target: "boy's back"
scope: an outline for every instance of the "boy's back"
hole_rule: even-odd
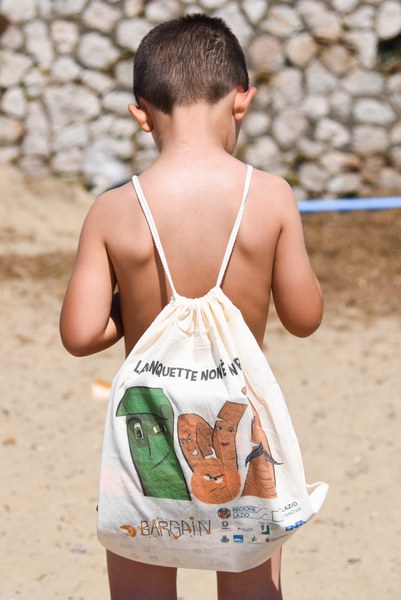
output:
[[[230,156],[209,152],[198,147],[198,156],[186,159],[180,155],[170,160],[160,159],[138,178],[155,220],[177,292],[186,297],[201,297],[215,285],[228,240],[241,202],[246,166]],[[289,330],[298,335],[308,335],[320,322],[320,296],[310,284],[313,277],[304,246],[301,225],[291,190],[281,178],[254,170],[248,199],[236,243],[222,286],[225,293],[240,310],[259,344],[263,341],[272,286],[280,318]],[[99,271],[96,296],[91,298],[89,289],[96,274],[93,263],[88,274],[83,264],[79,294],[86,296],[86,315],[82,311],[83,321],[77,324],[82,349],[77,348],[76,354],[90,351],[96,332],[96,327],[106,319],[103,305],[99,303],[105,263],[108,259],[118,285],[126,350],[127,354],[171,297],[171,293],[148,227],[131,182],[107,193],[96,201],[84,227],[81,243],[81,254],[87,247],[98,244]],[[104,295],[109,292],[110,282],[104,279]],[[68,333],[76,336],[68,326]]]

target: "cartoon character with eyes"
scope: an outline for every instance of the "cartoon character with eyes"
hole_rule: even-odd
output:
[[[178,435],[183,453],[193,472],[191,481],[192,493],[197,499],[207,503],[216,504],[227,502],[238,496],[241,486],[241,481],[238,469],[236,442],[236,434],[240,420],[248,405],[226,401],[219,412],[213,429],[203,418],[193,413],[178,416]]]
[[[175,453],[173,441],[174,419],[174,413],[170,401],[161,388],[151,388],[138,386],[127,389],[116,411],[116,417],[125,416],[126,420],[128,440],[132,460],[136,470],[145,496],[174,499],[191,500],[182,469]]]

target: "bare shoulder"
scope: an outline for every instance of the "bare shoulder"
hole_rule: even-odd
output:
[[[289,183],[283,178],[274,174],[256,169],[254,169],[252,184],[252,192],[257,204],[258,210],[261,214],[265,213],[270,219],[273,215],[277,223],[282,223],[292,216],[298,213],[298,209],[293,190]]]
[[[112,230],[109,224],[113,223],[113,229],[119,222],[123,223],[129,213],[135,212],[137,205],[133,200],[132,185],[130,181],[118,187],[107,191],[97,197],[94,201],[90,209],[85,221],[84,227],[95,227],[98,231],[110,234]]]
[[[255,190],[258,194],[262,194],[273,202],[277,203],[284,202],[290,203],[294,201],[294,193],[289,183],[284,178],[269,172],[262,171],[258,169],[254,169],[253,174],[253,182],[252,184]]]

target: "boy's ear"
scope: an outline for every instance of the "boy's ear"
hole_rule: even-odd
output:
[[[131,115],[137,122],[143,131],[147,132],[151,132],[154,128],[152,119],[148,110],[146,106],[143,102],[141,107],[134,104],[128,104],[128,110]]]
[[[244,92],[241,87],[238,89],[235,98],[233,108],[233,116],[235,121],[239,123],[243,120],[246,114],[251,103],[257,92],[256,87],[250,86],[248,90]]]

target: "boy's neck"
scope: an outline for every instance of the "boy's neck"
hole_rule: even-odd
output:
[[[171,115],[167,115],[158,111],[152,115],[154,126],[153,135],[162,157],[167,158],[180,152],[193,159],[195,158],[210,157],[210,153],[233,153],[234,151],[238,132],[232,114],[230,102],[220,102],[211,106],[204,103],[198,103],[188,107],[176,107]]]

